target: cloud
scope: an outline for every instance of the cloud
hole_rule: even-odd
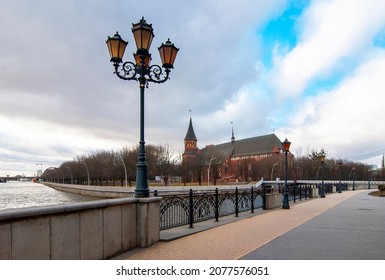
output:
[[[188,2],[181,5],[179,1],[170,0],[166,3],[157,1],[147,1],[144,9],[141,1],[69,1],[55,2],[39,0],[33,2],[4,0],[0,13],[0,25],[7,28],[1,29],[2,43],[0,47],[0,102],[2,123],[9,127],[3,134],[1,160],[19,162],[23,158],[27,162],[44,161],[57,162],[97,148],[109,149],[138,143],[139,115],[138,85],[117,79],[114,75],[105,44],[106,38],[118,31],[129,43],[126,53],[126,59],[131,59],[134,44],[131,32],[131,23],[136,22],[143,16],[153,25],[155,34],[152,50],[154,63],[159,63],[156,47],[170,38],[180,49],[170,81],[161,85],[151,85],[146,91],[145,118],[146,142],[150,144],[169,143],[174,146],[182,146],[190,108],[202,121],[218,111],[226,110],[229,101],[237,102],[238,91],[258,75],[254,65],[259,55],[259,43],[255,33],[257,27],[284,8],[286,1],[243,1],[235,5],[233,1],[200,1]],[[206,131],[212,135],[217,131]],[[36,169],[29,167],[31,173]]]
[[[342,0],[340,1],[313,1],[300,18],[298,24],[299,33],[297,45],[287,53],[276,53],[274,58],[275,64],[270,74],[270,81],[274,93],[282,97],[286,96],[293,97],[303,94],[309,84],[316,80],[326,79],[339,70],[347,70],[357,60],[364,56],[367,48],[371,43],[376,34],[383,28],[385,21],[383,15],[385,11],[385,1],[360,1]]]
[[[131,61],[135,43],[131,33],[131,22],[137,22],[143,16],[154,28],[155,36],[151,52],[155,64],[161,63],[156,48],[169,38],[180,49],[169,81],[163,84],[150,84],[145,94],[145,138],[147,144],[168,144],[178,151],[182,149],[191,109],[196,133],[201,146],[230,140],[232,121],[237,139],[269,133],[275,128],[278,135],[292,137],[293,146],[327,145],[331,153],[351,153],[369,143],[364,133],[354,135],[350,127],[363,131],[367,126],[360,118],[369,123],[379,116],[378,103],[372,104],[372,109],[355,108],[353,113],[345,103],[364,104],[357,89],[371,92],[364,95],[379,99],[382,86],[380,76],[383,57],[381,46],[375,46],[374,40],[381,43],[385,22],[383,1],[311,1],[294,17],[297,21],[290,38],[298,36],[291,46],[284,45],[289,41],[278,36],[276,46],[264,46],[261,31],[265,25],[281,16],[294,2],[281,0],[271,1],[195,1],[182,4],[175,0],[163,2],[150,0],[144,8],[141,1],[96,1],[92,0],[51,2],[47,0],[25,1],[4,0],[0,12],[0,25],[4,27],[0,32],[2,40],[0,47],[0,123],[7,128],[1,131],[0,174],[11,164],[16,171],[20,166],[35,173],[35,162],[58,162],[98,149],[114,149],[137,144],[139,137],[139,90],[138,83],[123,81],[114,76],[105,43],[106,38],[118,31],[129,44],[124,58]],[[385,135],[379,125],[372,126],[370,139]],[[382,149],[376,139],[370,147]],[[263,56],[270,52],[269,64]],[[327,81],[328,87],[322,87],[322,81]],[[346,130],[344,134],[339,133],[340,127]]]
[[[289,135],[295,147],[323,148],[327,149],[331,157],[347,159],[375,151],[385,151],[385,146],[383,142],[385,131],[382,120],[383,116],[383,106],[385,87],[385,82],[383,76],[385,72],[385,49],[372,49],[365,62],[361,65],[349,76],[344,79],[333,89],[321,92],[316,96],[308,97],[295,108],[296,113],[289,121],[290,127],[279,132]]]

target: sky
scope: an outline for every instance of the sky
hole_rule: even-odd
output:
[[[116,150],[137,145],[139,138],[139,87],[136,81],[123,81],[114,75],[105,41],[117,31],[128,44],[123,60],[133,61],[132,53],[136,51],[131,26],[143,17],[153,26],[155,36],[150,50],[153,64],[160,64],[157,47],[169,39],[180,49],[168,81],[162,84],[150,83],[145,93],[145,144],[169,145],[177,155],[183,153],[183,142],[191,115],[199,148],[230,141],[232,126],[237,140],[275,132],[282,141],[286,138],[292,142],[291,151],[295,156],[305,156],[313,149],[326,149],[327,157],[379,165],[385,150],[385,127],[383,118],[385,101],[385,0],[331,0],[313,1],[199,0],[193,1],[157,0],[140,1],[64,0],[60,1],[38,0],[1,0],[0,19],[0,165],[0,176],[22,174],[32,176],[39,169],[59,165],[80,155],[89,154],[99,150]]]

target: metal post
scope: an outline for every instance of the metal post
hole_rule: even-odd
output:
[[[137,167],[136,186],[135,193],[135,197],[149,197],[149,189],[147,177],[147,167],[145,150],[144,129],[144,94],[145,80],[142,76],[140,79],[139,77],[140,89],[140,136],[139,147]]]
[[[302,200],[302,187],[300,184],[299,188],[299,192],[301,192],[299,194],[299,198],[301,202]]]
[[[285,182],[283,194],[283,203],[282,208],[284,209],[288,209],[290,208],[289,204],[288,191],[287,179],[288,175],[288,166],[287,155],[288,151],[285,151]]]
[[[88,168],[85,162],[83,161],[82,163],[85,165],[87,173],[88,183],[88,187],[90,184],[90,177]]]
[[[342,193],[342,187],[341,183],[342,175],[342,170],[341,172],[342,166],[341,166],[342,164],[343,163],[339,164],[339,188],[338,193]]]
[[[296,191],[296,187],[297,186],[293,185],[293,201],[295,204],[296,200],[296,194],[297,192]]]
[[[216,159],[213,157],[213,154],[210,159],[208,168],[207,172],[208,184],[209,187],[210,183],[210,172],[211,164],[212,160]]]
[[[253,193],[254,188],[255,187],[251,186],[251,213],[254,213],[254,191]]]
[[[67,166],[64,168],[68,168],[70,172],[71,178],[71,184],[73,184],[73,177],[71,169]]]
[[[219,199],[218,188],[216,188],[215,191],[215,222],[219,222]]]
[[[263,187],[263,209],[266,210],[266,189],[267,188]]]
[[[125,186],[128,187],[128,179],[126,166],[122,155],[120,154],[118,155],[122,161],[125,173]]]
[[[323,168],[324,161],[321,161],[322,171],[321,175],[322,177],[321,192],[321,198],[325,198],[325,193],[324,178],[324,166]]]
[[[193,210],[193,193],[192,189],[190,189],[189,194],[189,224],[190,224],[189,228],[193,228],[194,219]]]
[[[236,187],[235,192],[235,217],[238,217],[239,208],[238,203],[238,187]]]
[[[352,173],[353,179],[353,191],[355,191],[356,190],[355,185],[355,178],[354,169],[353,171],[353,175]]]

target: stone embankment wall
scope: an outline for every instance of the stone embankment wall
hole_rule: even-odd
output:
[[[53,259],[75,260],[80,259],[107,259],[137,247],[148,247],[159,241],[159,208],[161,198],[118,198],[112,199],[61,205],[5,210],[0,213],[0,259],[7,260],[13,259],[26,260],[36,259],[40,260]]]

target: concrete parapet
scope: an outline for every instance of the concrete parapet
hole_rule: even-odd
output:
[[[139,199],[139,203],[137,205],[137,240],[138,246],[143,247],[148,247],[155,243],[159,241],[160,231],[160,203],[162,199],[160,196],[155,198],[143,198]]]
[[[17,209],[4,210],[0,212],[0,259],[21,259],[28,260],[37,259],[41,260],[48,259],[106,259],[120,253],[125,252],[136,247],[148,247],[159,240],[159,209],[161,198],[138,199],[134,198],[119,198],[117,199],[103,200],[63,205],[36,207]]]
[[[117,198],[130,197],[134,197],[134,189],[132,188],[105,187],[94,186],[64,184],[44,182],[44,185],[60,191],[68,192],[73,193],[90,196],[105,198]]]

